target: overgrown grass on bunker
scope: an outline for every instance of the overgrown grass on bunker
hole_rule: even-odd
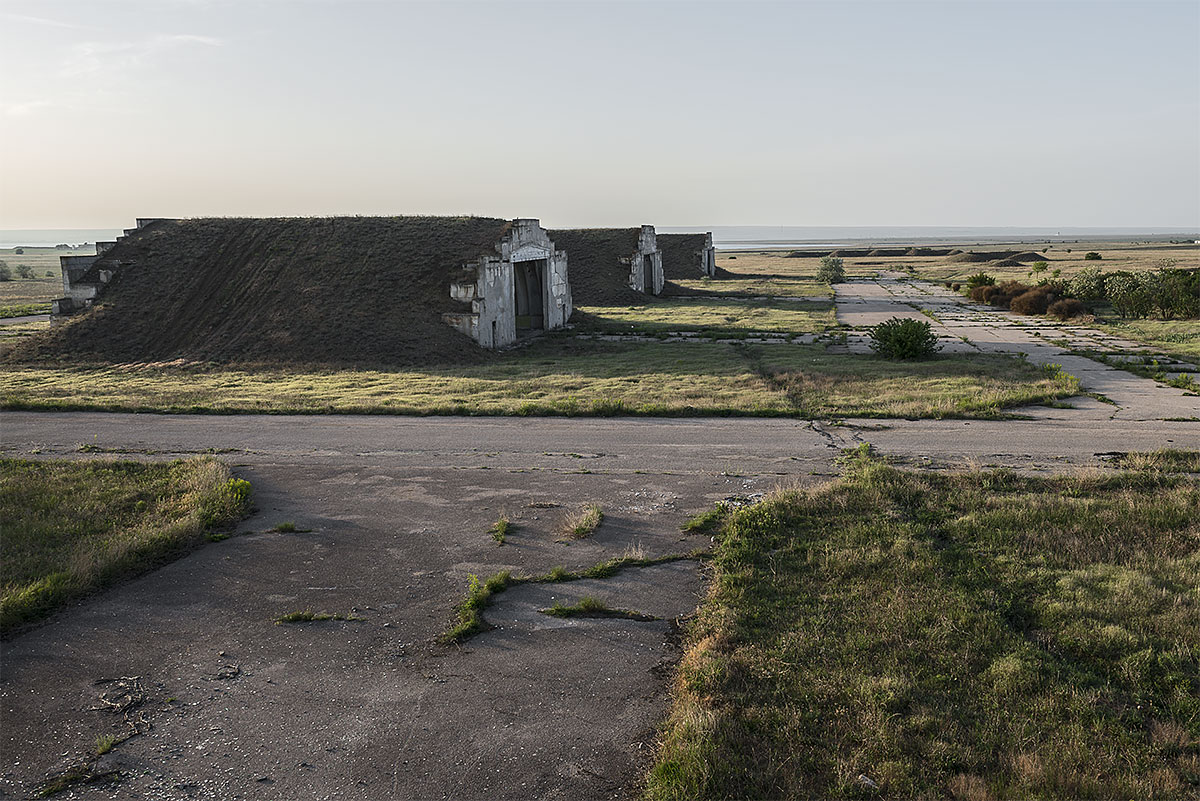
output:
[[[441,322],[441,314],[456,307],[449,297],[450,276],[468,262],[491,253],[510,225],[505,220],[469,217],[336,217],[332,218],[200,219],[155,222],[116,246],[104,259],[122,263],[95,309],[13,347],[7,361],[192,361],[293,363],[418,365],[480,362],[486,355],[472,340]]]

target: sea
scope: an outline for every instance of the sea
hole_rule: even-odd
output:
[[[713,232],[715,246],[720,250],[813,249],[869,245],[908,246],[925,246],[939,244],[1024,244],[1082,241],[1200,241],[1200,228],[1137,227],[1119,228],[1085,227],[949,227],[923,226],[745,226],[697,225],[693,226],[656,226],[658,231],[664,233]],[[119,229],[0,229],[0,249],[19,247],[53,247],[60,244],[75,246],[98,241],[111,241],[123,232]]]

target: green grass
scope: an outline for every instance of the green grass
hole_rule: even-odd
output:
[[[1000,356],[943,356],[928,362],[897,364],[871,356],[829,354],[821,346],[705,343],[582,343],[550,338],[531,347],[500,356],[494,364],[470,367],[397,371],[361,370],[323,371],[134,365],[40,367],[8,365],[0,373],[0,409],[133,411],[179,413],[347,413],[497,415],[792,416],[806,418],[853,417],[997,417],[1008,407],[1043,402],[1072,394],[1069,387],[1014,359]]]
[[[1148,470],[1173,473],[1200,473],[1200,452],[1171,449],[1165,449],[1151,452],[1138,452],[1126,454],[1115,461],[1120,467],[1133,470]]]
[[[531,583],[553,583],[607,578],[624,569],[636,567],[644,567],[688,559],[702,558],[704,552],[697,551],[687,554],[673,554],[657,557],[647,557],[635,554],[628,554],[602,562],[585,569],[572,571],[562,566],[555,566],[545,574],[521,577],[514,576],[509,570],[501,571],[482,581],[475,574],[469,575],[467,592],[455,608],[454,619],[449,629],[439,636],[439,641],[444,644],[458,644],[485,630],[487,625],[483,618],[483,611],[492,603],[495,596],[514,586]]]
[[[899,471],[858,452],[846,461],[842,478],[820,489],[782,493],[731,514],[715,546],[711,592],[690,630],[673,692],[673,705],[645,794],[648,799],[943,797],[968,798],[1113,798],[1190,797],[1200,785],[1200,481],[1157,470],[1085,473],[1050,479],[1002,471],[938,474]]]
[[[1122,320],[1111,318],[1102,321],[1098,320],[1089,326],[1121,338],[1151,346],[1177,359],[1194,363],[1200,360],[1200,320]]]
[[[273,622],[277,625],[331,621],[365,621],[363,617],[352,615],[344,615],[340,613],[317,612],[310,609],[295,611],[282,615]]]
[[[560,535],[567,539],[581,539],[590,536],[600,525],[604,518],[603,510],[597,504],[588,504],[579,508],[567,516],[562,523],[559,530]]]
[[[580,314],[571,320],[579,330],[618,333],[658,334],[670,332],[698,332],[713,336],[743,335],[750,332],[766,332],[790,334],[820,333],[837,325],[832,302],[824,301],[801,302],[797,301],[691,298],[687,299],[661,299],[639,305],[621,307],[607,306],[581,306],[577,310]]]
[[[249,506],[250,483],[232,477],[227,467],[208,456],[154,465],[125,461],[50,461],[0,460],[0,586],[0,631],[7,632],[48,615],[66,603],[121,580],[148,571],[202,544],[210,530],[227,526],[244,517]]]
[[[504,545],[508,534],[512,531],[514,527],[510,520],[505,516],[500,516],[491,528],[490,532],[492,539],[500,545]]]
[[[18,303],[16,304],[6,304],[0,305],[0,318],[18,317],[32,315],[49,314],[51,310],[50,303]]]
[[[103,755],[111,751],[118,741],[116,737],[112,735],[101,735],[96,738],[94,751],[97,756]]]
[[[695,534],[710,534],[719,526],[726,516],[726,508],[722,503],[718,505],[689,517],[681,527],[682,531]]]
[[[538,611],[543,614],[561,618],[613,618],[626,619],[646,622],[660,619],[655,616],[635,611],[610,607],[605,602],[592,596],[584,596],[576,604],[567,605],[557,601],[550,607]]]

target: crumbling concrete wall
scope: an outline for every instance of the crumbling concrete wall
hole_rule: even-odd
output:
[[[567,264],[567,253],[557,250],[537,218],[520,218],[514,220],[508,232],[496,246],[497,256],[483,255],[476,263],[465,265],[462,274],[453,278],[450,287],[450,298],[471,305],[470,312],[445,313],[442,320],[474,339],[484,348],[498,348],[516,343],[518,336],[516,269],[528,269],[540,284],[536,295],[541,302],[540,328],[547,330],[563,328],[573,311]]]
[[[713,245],[713,237],[711,232],[706,232],[704,247],[699,255],[700,264],[701,270],[705,276],[712,278],[716,276],[716,270],[715,249]]]
[[[630,257],[630,267],[629,284],[634,290],[648,294],[658,295],[662,292],[665,280],[663,270],[662,255],[657,246],[655,229],[653,225],[642,225],[635,251]]]
[[[65,255],[60,257],[64,296],[51,302],[51,314],[57,316],[65,316],[89,308],[113,278],[121,263],[105,261],[105,256],[123,239],[136,233],[150,224],[168,218],[137,218],[135,229],[124,229],[123,235],[116,241],[95,243],[95,255]],[[96,269],[98,261],[102,269]]]

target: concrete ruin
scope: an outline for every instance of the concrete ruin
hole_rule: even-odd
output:
[[[717,273],[715,253],[711,231],[704,233],[672,234],[658,234],[658,243],[663,255],[663,268],[665,277],[670,280],[684,280],[702,278],[715,278]]]
[[[62,276],[64,296],[51,301],[51,314],[56,317],[66,316],[89,308],[114,277],[121,265],[119,260],[106,259],[107,254],[122,241],[149,225],[166,218],[137,218],[135,228],[125,230],[115,241],[102,241],[95,244],[95,255],[68,255],[59,257]]]
[[[519,218],[514,220],[506,235],[495,245],[497,255],[483,255],[475,263],[464,265],[460,275],[453,277],[449,296],[458,302],[470,304],[470,312],[445,313],[442,319],[486,348],[498,348],[513,344],[521,336],[538,331],[558,329],[565,325],[572,313],[572,299],[567,266],[567,253],[556,249],[554,243],[537,219]]]
[[[629,283],[631,288],[644,294],[657,295],[661,293],[665,283],[662,254],[658,247],[654,225],[642,225],[636,245],[636,249],[629,257],[630,268]]]

